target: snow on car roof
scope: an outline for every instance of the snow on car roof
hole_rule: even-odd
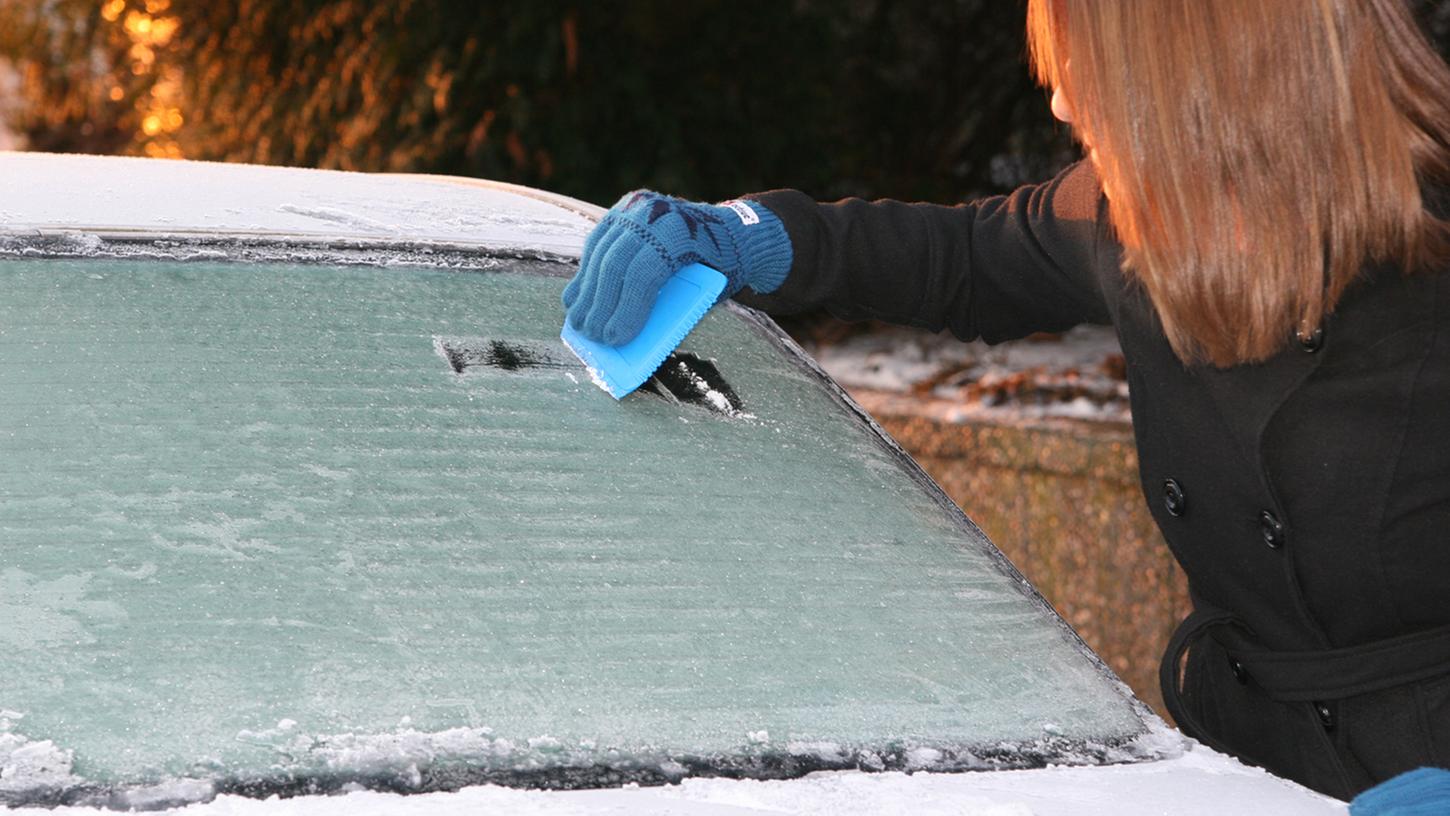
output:
[[[0,233],[23,234],[77,232],[101,235],[220,235],[303,241],[340,241],[449,245],[575,257],[602,209],[568,197],[503,183],[454,177],[366,173],[117,157],[0,152]]]

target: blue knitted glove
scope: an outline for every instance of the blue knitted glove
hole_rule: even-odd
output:
[[[694,203],[642,189],[624,196],[606,215],[586,239],[578,273],[562,295],[568,325],[593,340],[612,345],[621,345],[639,334],[664,282],[683,266],[697,262],[713,267],[728,277],[722,298],[731,297],[746,286],[761,294],[776,290],[788,275],[793,255],[791,244],[780,219],[767,208],[753,201],[732,201],[719,205]]]
[[[1350,816],[1431,816],[1450,813],[1450,771],[1438,768],[1423,767],[1399,775],[1361,793],[1350,803]]]

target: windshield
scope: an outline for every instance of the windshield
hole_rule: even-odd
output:
[[[617,403],[597,388],[557,338],[567,266],[534,261],[483,271],[122,259],[0,260],[0,457],[0,651],[0,801],[136,804],[144,786],[162,785],[172,798],[330,790],[349,784],[422,791],[478,782],[564,787],[666,781],[692,772],[777,777],[839,767],[957,769],[1126,760],[1146,727],[1141,709],[964,518],[764,322],[741,309],[712,311],[648,388]]]

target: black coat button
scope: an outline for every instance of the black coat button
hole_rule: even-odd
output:
[[[1231,670],[1238,683],[1243,684],[1247,684],[1249,677],[1247,672],[1242,663],[1230,657],[1228,661]]]
[[[1174,478],[1164,479],[1163,488],[1163,499],[1164,507],[1171,516],[1180,517],[1186,512],[1186,496],[1181,486]]]
[[[1307,353],[1313,353],[1318,351],[1322,347],[1324,340],[1324,332],[1322,327],[1316,327],[1312,332],[1307,335],[1296,332],[1296,339],[1301,349]]]
[[[1333,730],[1335,726],[1334,712],[1326,703],[1317,701],[1313,705],[1322,726],[1327,730]]]
[[[1260,513],[1260,525],[1263,542],[1272,549],[1279,549],[1285,542],[1285,535],[1282,523],[1270,512],[1266,510]]]

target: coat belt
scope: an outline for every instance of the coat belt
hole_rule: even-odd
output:
[[[1450,625],[1349,647],[1310,651],[1272,651],[1259,646],[1251,629],[1229,613],[1200,608],[1183,621],[1171,639],[1159,672],[1165,705],[1180,727],[1203,733],[1193,716],[1186,710],[1181,699],[1181,668],[1184,655],[1203,635],[1211,636],[1272,700],[1295,702],[1335,700],[1450,674]]]
[[[1217,625],[1208,632],[1271,698],[1286,701],[1313,701],[1332,700],[1377,691],[1450,673],[1450,625],[1348,647],[1314,651],[1271,651],[1256,647],[1241,628]]]

